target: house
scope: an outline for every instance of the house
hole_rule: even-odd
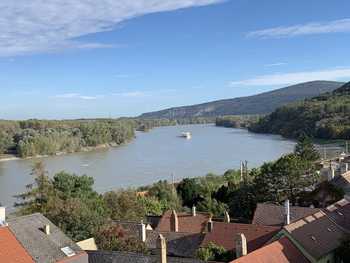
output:
[[[330,263],[335,262],[335,249],[339,247],[343,239],[348,237],[350,233],[350,202],[346,199],[342,199],[324,210],[305,217],[288,225],[284,226],[283,230],[279,233],[279,237],[287,237],[303,254],[310,262],[326,262]]]
[[[6,242],[7,245],[0,246],[0,255],[5,256],[16,254],[13,258],[20,257],[17,261],[3,261],[6,262],[25,262],[48,263],[64,262],[77,263],[88,263],[88,254],[84,251],[70,239],[56,226],[40,213],[13,218],[6,220],[5,208],[1,207],[0,210],[0,242]],[[3,257],[0,257],[2,263]]]
[[[207,246],[210,243],[214,243],[225,248],[227,251],[232,251],[234,256],[237,253],[236,248],[236,240],[238,235],[243,234],[244,236],[247,248],[247,252],[249,253],[263,246],[273,238],[281,229],[281,227],[265,226],[249,224],[228,223],[224,222],[212,222],[212,226],[210,227],[203,240],[200,246],[203,247]]]
[[[167,250],[168,256],[188,258],[194,258],[199,247],[200,248],[205,236],[205,233],[189,233],[169,232],[147,231],[147,235],[146,244],[147,248],[151,251],[152,254],[155,254],[157,250],[157,239],[160,233],[166,239],[167,243]]]
[[[132,236],[139,236],[145,243],[147,247],[153,255],[157,250],[156,241],[160,234],[165,237],[168,249],[168,256],[191,258],[195,257],[197,250],[206,246],[211,243],[224,247],[227,250],[236,253],[236,238],[238,234],[244,234],[247,241],[248,251],[251,252],[263,246],[269,241],[281,230],[281,226],[266,226],[246,224],[230,223],[229,215],[226,213],[224,222],[213,221],[209,213],[196,213],[194,207],[191,213],[176,213],[176,211],[169,211],[165,213],[159,221],[159,223],[155,230],[146,230],[143,235],[139,235],[139,224],[137,223],[133,226],[128,225],[127,229],[133,229],[134,233]]]
[[[89,263],[149,263],[204,263],[203,261],[195,259],[187,258],[172,257],[168,256],[167,248],[167,244],[164,236],[159,234],[156,241],[158,250],[157,255],[146,255],[133,253],[101,251],[88,251],[89,259]]]
[[[332,180],[331,181],[332,184],[339,188],[343,190],[345,194],[350,194],[350,171],[347,172],[341,175],[336,177]]]
[[[288,238],[284,237],[248,254],[236,259],[230,263],[310,263],[306,258]]]
[[[259,203],[256,208],[252,222],[252,224],[268,226],[284,226],[286,223],[286,204],[283,206],[274,204],[266,203]],[[294,206],[289,206],[289,219],[290,223],[294,222],[309,215],[313,214],[321,210],[317,208],[313,208]]]
[[[0,258],[2,262],[6,262],[27,263],[34,263],[33,259],[32,258],[22,246],[11,231],[6,225],[0,225]]]
[[[193,233],[201,233],[206,231],[207,223],[211,217],[210,213],[197,213],[194,206],[191,213],[178,213],[174,210],[165,212],[159,221],[158,226],[154,229],[160,232],[172,232]]]

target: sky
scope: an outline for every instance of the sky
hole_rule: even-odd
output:
[[[350,14],[350,2],[346,0],[272,0],[266,1],[236,0],[39,0],[0,0],[0,119],[59,119],[136,116],[142,113],[177,106],[188,105],[221,99],[251,95],[306,81],[319,80],[350,81]]]

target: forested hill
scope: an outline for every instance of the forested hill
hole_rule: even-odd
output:
[[[215,101],[196,105],[172,108],[159,111],[141,114],[140,118],[160,118],[173,119],[199,117],[212,117],[229,115],[266,114],[273,112],[277,108],[285,104],[308,98],[314,97],[326,92],[331,92],[345,83],[326,81],[313,81],[299,84],[252,96]]]
[[[296,138],[303,133],[316,138],[325,139],[350,139],[350,82],[330,93],[326,93],[317,97],[282,107],[278,109],[269,115],[263,118],[257,123],[251,126],[250,130],[254,132],[265,133],[271,133],[280,134],[286,137]]]

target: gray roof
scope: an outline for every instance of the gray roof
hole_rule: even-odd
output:
[[[89,263],[159,263],[160,261],[158,256],[152,256],[133,253],[121,252],[98,251],[88,251],[89,259]],[[171,257],[168,257],[167,262],[170,263],[203,263],[205,262],[195,259],[191,259]]]
[[[69,247],[77,254],[84,254],[84,251],[70,239],[57,227],[50,221],[40,213],[14,218],[8,220],[9,227],[17,239],[37,263],[47,263],[56,262],[68,258],[68,256],[61,251],[61,248]],[[43,231],[45,225],[50,225],[50,234],[48,235]]]
[[[350,225],[350,203],[347,199],[342,199],[324,210],[308,216],[284,227],[284,228],[313,258],[317,260],[336,249],[340,244],[343,239],[349,235]]]
[[[157,251],[157,241],[159,234],[163,235],[167,242],[167,252],[169,256],[188,257],[194,257],[197,249],[199,248],[206,234],[198,233],[187,233],[167,232],[151,231],[147,231],[147,235],[146,242],[147,247],[153,251]]]
[[[270,226],[283,226],[285,223],[285,210],[284,206],[277,205],[268,203],[258,203],[255,211],[253,220],[251,224]],[[290,206],[290,222],[294,222],[304,217],[315,213],[320,211],[320,209],[316,208],[301,207],[295,206]]]

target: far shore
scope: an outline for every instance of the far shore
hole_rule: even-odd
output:
[[[8,154],[0,155],[0,162],[4,162],[20,160],[27,160],[39,158],[45,158],[53,156],[59,156],[77,153],[90,152],[95,151],[100,149],[104,149],[116,147],[124,145],[130,142],[129,140],[128,142],[119,145],[115,143],[111,143],[98,145],[93,147],[90,146],[81,148],[79,151],[71,152],[58,152],[52,155],[39,155],[22,158],[14,154]]]

